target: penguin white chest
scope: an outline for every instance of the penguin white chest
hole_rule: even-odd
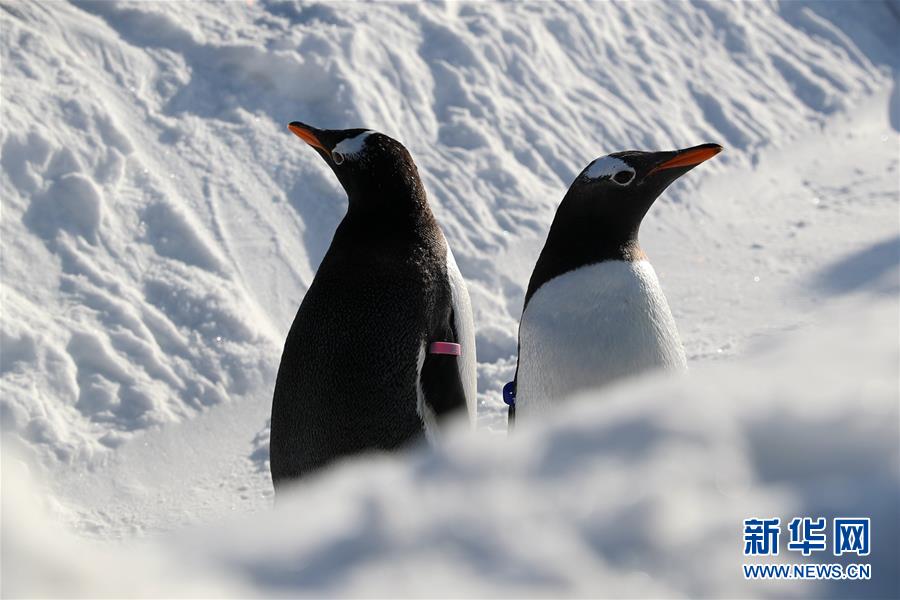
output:
[[[672,315],[653,268],[646,260],[630,262],[614,260],[582,267],[551,279],[534,292],[522,317],[520,328],[520,345],[516,403],[518,415],[540,411],[576,392],[605,385],[619,379],[655,369],[683,370],[686,366],[685,354]]]

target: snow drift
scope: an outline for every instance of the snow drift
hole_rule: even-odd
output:
[[[539,429],[520,428],[511,439],[469,434],[463,422],[442,448],[350,462],[280,498],[275,510],[233,523],[183,533],[149,545],[96,549],[84,557],[84,543],[50,530],[32,514],[35,499],[22,497],[21,480],[3,481],[19,504],[3,508],[25,517],[5,523],[5,592],[54,595],[155,595],[464,596],[592,596],[615,597],[798,595],[817,597],[894,597],[900,588],[896,565],[900,557],[900,461],[898,389],[897,301],[876,298],[843,302],[828,314],[836,323],[812,334],[790,336],[737,362],[703,368],[680,380],[655,380],[584,396]],[[873,522],[871,582],[746,582],[742,570],[742,519],[761,514],[781,517],[869,515]],[[816,553],[809,560],[830,563],[840,559]],[[894,284],[900,276],[894,264],[885,276]]]

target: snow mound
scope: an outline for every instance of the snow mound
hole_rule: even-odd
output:
[[[37,552],[55,531],[35,540],[36,523],[13,520],[4,526],[5,551],[31,567],[28,571],[5,567],[4,591],[71,595],[120,594],[344,596],[566,596],[619,597],[708,596],[897,597],[900,586],[896,565],[900,557],[900,443],[897,436],[900,351],[896,343],[898,301],[875,298],[843,300],[828,313],[832,324],[801,336],[787,336],[741,360],[702,368],[683,378],[650,380],[574,399],[539,428],[520,428],[510,440],[471,435],[462,423],[445,447],[349,462],[280,498],[275,510],[223,526],[194,530],[124,551],[95,550],[89,560],[66,533],[59,551]],[[783,523],[796,516],[872,517],[871,582],[745,582],[739,565],[762,560],[743,557],[742,519],[760,515],[781,517]],[[814,554],[810,559],[783,550],[772,562],[846,562],[845,558]],[[28,514],[34,500],[22,500],[15,512]],[[18,479],[3,488],[19,489]],[[890,277],[900,276],[896,263]]]

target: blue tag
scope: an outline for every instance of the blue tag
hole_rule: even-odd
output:
[[[506,404],[514,408],[516,400],[515,382],[511,381],[504,385],[503,390],[503,399]]]

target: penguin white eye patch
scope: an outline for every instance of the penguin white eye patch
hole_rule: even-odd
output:
[[[584,174],[587,178],[592,179],[608,178],[620,185],[627,185],[634,179],[635,173],[634,169],[620,159],[609,156],[604,156],[596,160],[585,169]]]
[[[331,157],[335,164],[339,165],[349,158],[353,158],[362,152],[366,138],[373,132],[369,131],[365,131],[352,138],[344,139],[333,148],[331,152]]]

